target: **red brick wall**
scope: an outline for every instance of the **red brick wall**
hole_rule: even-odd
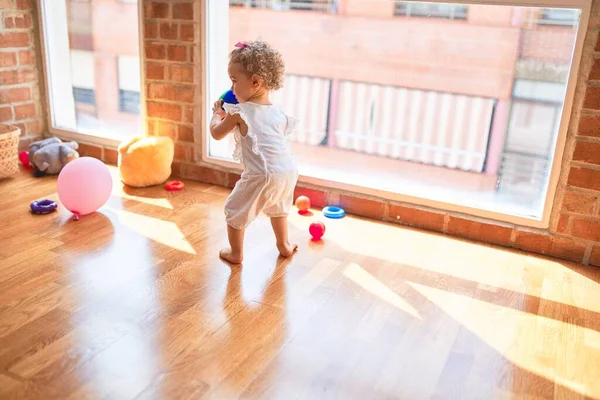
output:
[[[38,31],[34,25],[33,0],[0,0],[0,123],[17,125],[21,130],[21,139],[20,148],[25,148],[33,139],[41,137],[45,129],[45,123],[44,112],[41,101],[41,71],[38,67],[37,57],[39,48]]]
[[[195,72],[195,63],[198,59],[199,51],[199,11],[196,6],[198,2],[191,0],[180,0],[178,1],[145,1],[143,5],[145,65],[146,83],[145,88],[149,135],[170,136],[175,142],[175,159],[183,163],[187,169],[194,160],[194,136],[196,112],[199,108],[199,85],[200,75]],[[174,172],[178,174],[181,163],[175,163]]]

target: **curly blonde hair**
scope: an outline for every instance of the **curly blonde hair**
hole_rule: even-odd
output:
[[[263,83],[268,90],[277,90],[283,88],[285,67],[281,54],[267,43],[263,41],[251,41],[247,42],[243,42],[230,53],[230,63],[240,63],[250,77],[255,74],[262,79]]]

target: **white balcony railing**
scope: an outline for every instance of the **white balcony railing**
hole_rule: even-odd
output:
[[[283,90],[275,94],[273,101],[281,105],[292,115],[300,120],[299,130],[292,137],[293,142],[315,146],[325,146],[385,157],[477,172],[483,172],[495,101],[491,99],[343,81],[335,88],[327,79],[288,75]]]

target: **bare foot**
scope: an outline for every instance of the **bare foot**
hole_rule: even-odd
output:
[[[241,255],[233,254],[230,248],[226,248],[221,250],[219,254],[221,258],[233,264],[238,264],[242,263],[243,258]]]
[[[290,257],[297,250],[298,246],[297,244],[292,244],[286,243],[281,245],[277,243],[277,247],[282,257]]]

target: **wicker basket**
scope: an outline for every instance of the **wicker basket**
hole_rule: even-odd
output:
[[[20,129],[16,126],[0,124],[0,179],[14,175],[19,171],[18,160],[18,147],[19,143]]]

